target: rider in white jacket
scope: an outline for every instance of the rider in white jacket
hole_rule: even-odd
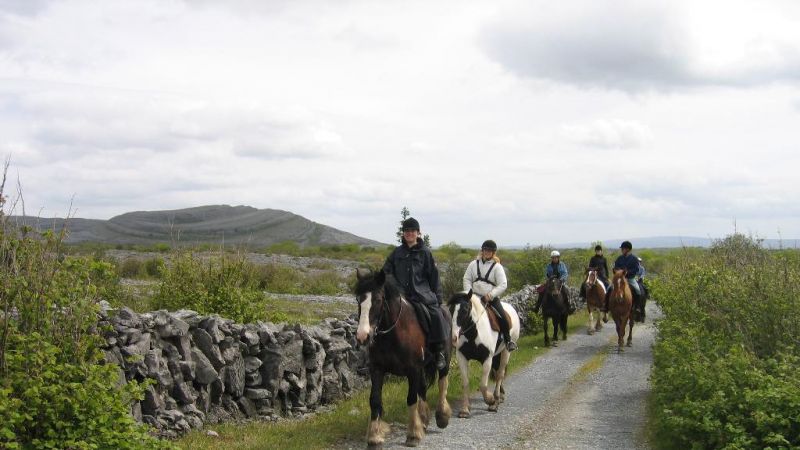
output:
[[[470,262],[463,277],[463,285],[465,293],[470,290],[477,295],[486,303],[490,303],[497,313],[499,325],[508,350],[513,352],[518,346],[510,339],[510,325],[506,319],[499,297],[507,290],[507,280],[505,272],[496,255],[497,245],[493,240],[487,240],[482,245],[480,258]]]

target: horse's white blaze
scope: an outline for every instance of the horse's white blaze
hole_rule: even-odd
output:
[[[359,342],[364,342],[367,338],[370,332],[369,314],[372,304],[371,293],[368,292],[365,299],[361,302],[360,307],[361,309],[358,327],[357,330],[357,338]]]

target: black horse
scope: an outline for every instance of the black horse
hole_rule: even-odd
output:
[[[557,347],[559,338],[558,335],[558,328],[561,328],[563,340],[567,340],[567,322],[569,314],[569,301],[564,292],[563,283],[556,274],[547,280],[541,308],[544,321],[543,325],[544,331],[544,345],[549,347],[551,343],[548,334],[548,319],[551,319],[553,324],[553,340],[552,345]]]
[[[425,334],[412,304],[403,298],[397,286],[386,279],[386,275],[382,270],[376,274],[358,269],[356,294],[359,305],[359,321],[357,338],[360,343],[368,343],[368,349],[371,383],[370,405],[371,416],[368,428],[368,448],[380,448],[390,427],[383,421],[382,390],[385,374],[389,373],[406,377],[408,381],[407,403],[409,410],[406,446],[418,446],[430,421],[430,410],[426,401],[427,390],[439,374],[439,395],[436,413],[436,423],[439,428],[445,428],[449,422],[451,410],[446,398],[452,344],[447,340],[444,351],[447,363],[443,369],[437,371],[434,357],[426,348]],[[451,320],[449,310],[442,308],[447,336],[451,334]]]

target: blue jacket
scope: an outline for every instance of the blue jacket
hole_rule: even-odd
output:
[[[566,282],[568,277],[568,271],[566,266],[563,262],[559,262],[557,270],[559,278],[564,282]],[[548,263],[546,267],[546,278],[549,279],[554,273],[554,268],[552,263]]]
[[[614,270],[621,269],[625,269],[627,272],[626,277],[629,278],[636,277],[639,272],[640,265],[637,257],[633,253],[629,253],[626,255],[620,255],[616,260],[614,266]]]

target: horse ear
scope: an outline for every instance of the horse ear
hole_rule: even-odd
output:
[[[358,268],[356,272],[357,280],[361,280],[365,278],[369,275],[370,271],[369,269],[359,268]]]
[[[382,268],[378,273],[375,278],[375,282],[380,286],[384,284],[386,280],[386,274]]]

